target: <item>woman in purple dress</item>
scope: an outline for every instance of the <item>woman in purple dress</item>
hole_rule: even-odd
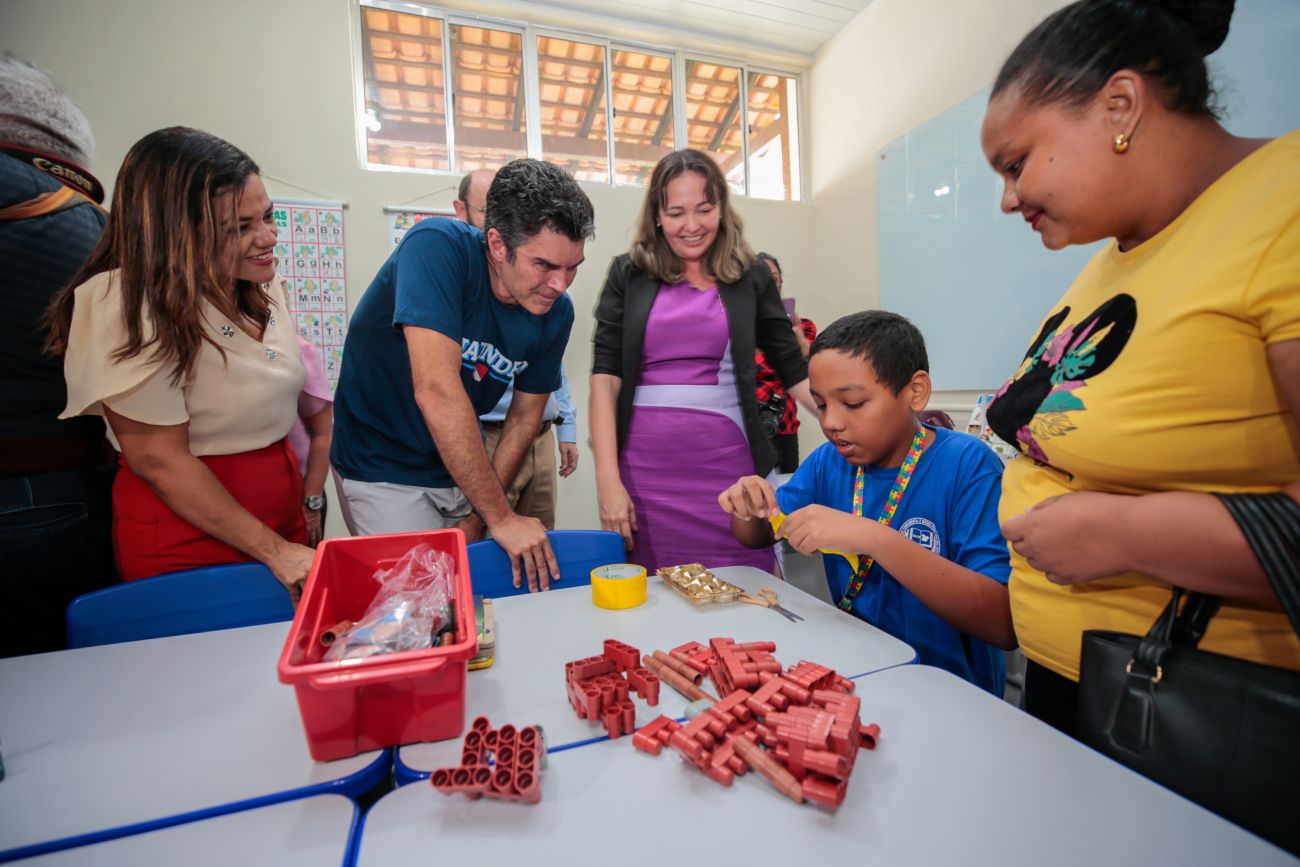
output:
[[[596,307],[590,415],[602,527],[621,533],[629,546],[631,561],[652,570],[696,561],[710,567],[747,564],[771,571],[773,551],[745,549],[731,534],[728,516],[717,509],[716,496],[742,474],[768,475],[777,460],[774,448],[762,432],[755,402],[754,349],[762,349],[790,394],[811,409],[806,366],[770,272],[744,240],[740,217],[730,209],[726,181],[712,159],[701,151],[681,150],[662,158],[653,172],[635,240],[629,253],[613,260]]]

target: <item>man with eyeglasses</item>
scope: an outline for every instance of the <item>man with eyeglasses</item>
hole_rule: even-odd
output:
[[[483,231],[486,212],[486,202],[488,190],[496,174],[494,169],[477,169],[466,174],[459,183],[457,200],[453,204],[457,219]]]

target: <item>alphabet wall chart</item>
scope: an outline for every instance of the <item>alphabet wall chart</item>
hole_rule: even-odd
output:
[[[434,217],[444,217],[455,218],[455,211],[448,209],[426,209],[397,206],[388,206],[384,209],[388,217],[388,226],[390,242],[390,251],[396,249],[406,231],[422,220]]]
[[[290,309],[294,315],[299,333],[319,348],[332,389],[337,386],[347,325],[343,212],[343,202],[287,199],[277,199],[272,206],[279,234],[275,254],[278,260],[277,269],[288,285]]]

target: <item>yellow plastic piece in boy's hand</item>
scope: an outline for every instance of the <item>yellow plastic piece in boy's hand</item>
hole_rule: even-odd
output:
[[[855,573],[857,572],[859,560],[858,555],[844,552],[829,550],[822,550],[825,554],[841,556],[846,559]],[[787,516],[783,513],[778,511],[777,513],[769,517],[768,520],[772,527],[774,533],[779,537],[779,531]]]

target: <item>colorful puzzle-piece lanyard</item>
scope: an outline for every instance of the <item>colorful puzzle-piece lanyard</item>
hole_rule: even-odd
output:
[[[914,437],[884,504],[878,522],[886,527],[890,525],[920,457],[925,434],[925,427],[918,423]],[[859,560],[853,577],[846,591],[836,605],[849,612],[874,563],[874,558],[864,554]],[[856,470],[853,499],[853,513],[862,518],[864,506],[865,467],[859,466]]]

